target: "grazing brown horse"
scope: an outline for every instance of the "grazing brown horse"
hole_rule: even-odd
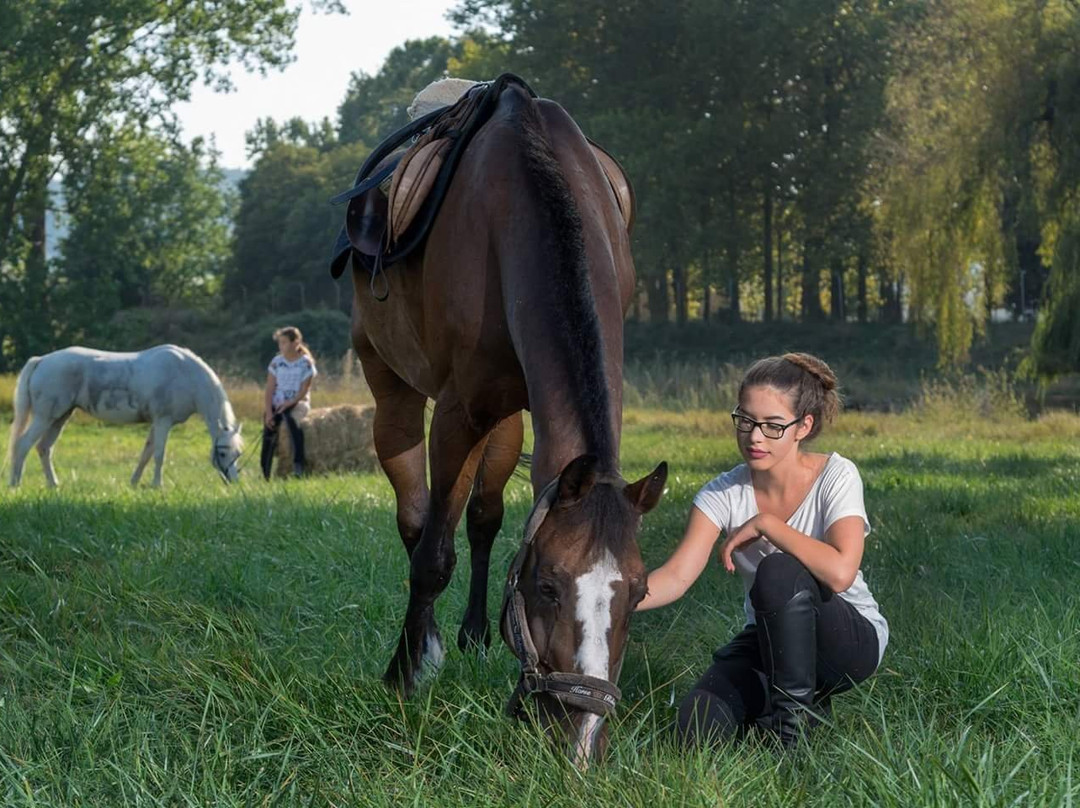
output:
[[[355,300],[352,339],[376,402],[374,437],[377,455],[396,493],[398,528],[411,560],[409,601],[399,644],[384,678],[409,693],[426,663],[440,663],[444,652],[434,617],[434,602],[447,586],[455,565],[454,528],[465,509],[472,570],[470,593],[458,640],[461,647],[490,643],[487,592],[490,549],[503,520],[503,490],[520,457],[523,432],[521,410],[531,410],[535,435],[531,472],[534,496],[558,477],[556,496],[524,559],[519,587],[542,671],[563,671],[614,682],[618,676],[633,608],[646,592],[646,573],[636,540],[641,515],[658,504],[666,478],[666,464],[638,482],[627,484],[618,476],[622,404],[623,318],[635,285],[626,225],[607,179],[583,134],[560,105],[535,98],[513,83],[500,93],[493,115],[472,139],[422,249],[386,271],[388,295],[382,302],[372,295],[367,270],[353,262]],[[604,732],[601,714],[572,708],[543,693],[536,699],[547,724],[567,732],[580,760],[587,760]],[[432,483],[426,481],[424,410],[429,397],[435,401],[428,446]]]

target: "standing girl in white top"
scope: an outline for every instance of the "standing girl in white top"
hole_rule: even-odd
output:
[[[313,355],[306,345],[298,328],[288,326],[275,331],[273,335],[278,344],[280,353],[269,363],[264,405],[264,425],[261,456],[261,465],[265,480],[270,478],[273,457],[276,450],[278,429],[283,419],[289,430],[294,452],[294,476],[302,476],[304,469],[304,437],[298,423],[310,410],[310,387],[317,373]]]
[[[859,571],[869,527],[859,472],[853,463],[837,454],[808,453],[804,447],[840,409],[836,378],[825,362],[807,354],[793,353],[756,361],[741,382],[738,405],[732,414],[739,449],[746,462],[710,481],[697,493],[683,540],[667,562],[648,576],[648,594],[638,609],[657,608],[679,599],[702,572],[721,533],[720,559],[728,573],[739,573],[745,584],[746,627],[714,655],[713,664],[679,705],[678,728],[682,740],[692,742],[738,737],[754,726],[776,735],[784,746],[791,746],[829,707],[829,698],[870,677],[879,664],[888,639],[888,627]]]

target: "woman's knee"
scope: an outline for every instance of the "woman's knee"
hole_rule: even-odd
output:
[[[759,563],[750,592],[751,603],[756,611],[775,611],[781,608],[799,591],[806,590],[816,594],[818,590],[817,582],[807,568],[797,559],[788,553],[777,552],[767,556]]]
[[[734,716],[731,706],[718,696],[708,690],[694,689],[680,703],[677,721],[677,734],[680,741],[688,745],[702,745],[732,739],[738,736],[741,728]]]

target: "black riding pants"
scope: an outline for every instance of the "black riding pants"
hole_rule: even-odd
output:
[[[278,438],[278,430],[283,420],[289,430],[293,448],[294,463],[301,467],[304,462],[304,434],[292,414],[293,407],[274,415],[271,426],[264,425],[262,436],[261,465],[264,478],[270,480],[273,457],[276,450]]]
[[[774,612],[784,607],[793,596],[803,590],[810,591],[816,614],[816,659],[802,661],[816,668],[816,688],[815,704],[827,711],[829,698],[868,678],[878,666],[878,638],[873,625],[850,604],[820,583],[801,562],[789,554],[778,552],[766,557],[759,565],[750,594],[752,604],[757,613]],[[713,663],[681,703],[679,711],[679,734],[684,739],[741,737],[758,719],[769,712],[769,686],[762,658],[757,627],[749,624],[726,645],[715,652]]]

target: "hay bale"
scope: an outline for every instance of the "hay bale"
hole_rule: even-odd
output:
[[[313,409],[298,423],[304,434],[305,450],[305,473],[310,474],[375,470],[378,466],[372,433],[374,414],[374,406],[339,405],[331,407]],[[283,422],[279,428],[279,439],[276,456],[277,462],[276,477],[292,476],[292,444],[287,426]]]

